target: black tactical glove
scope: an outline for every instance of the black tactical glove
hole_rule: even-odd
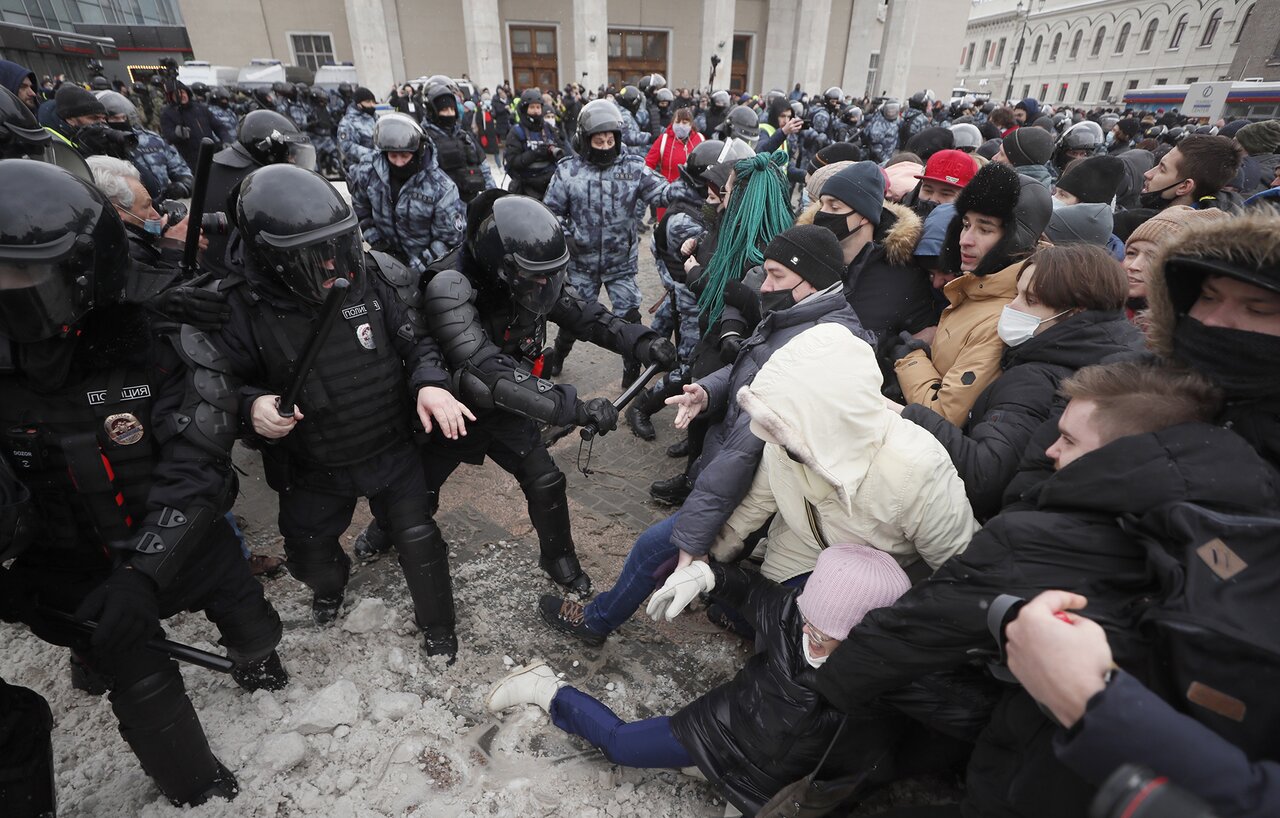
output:
[[[180,199],[189,197],[192,193],[192,180],[188,177],[173,180],[164,188],[163,195],[163,199]]]
[[[174,135],[176,139],[187,140],[191,138],[191,129],[187,126],[180,126],[174,126]]]
[[[669,370],[675,366],[677,354],[676,349],[672,343],[667,338],[653,338],[646,343],[646,349],[637,356],[650,363],[656,363],[664,370]]]
[[[592,425],[596,430],[598,434],[602,435],[617,428],[619,416],[617,408],[606,398],[594,398],[585,402],[579,401],[576,407],[576,424],[580,426]]]
[[[97,628],[91,639],[92,646],[98,653],[115,653],[139,646],[158,631],[160,621],[155,582],[139,571],[125,566],[117,569],[85,598],[74,615],[82,621],[97,620]]]
[[[163,291],[147,302],[147,307],[174,321],[190,324],[204,330],[211,331],[218,331],[231,316],[231,310],[223,293],[192,286],[176,286]]]
[[[894,363],[915,350],[923,350],[927,356],[931,356],[931,347],[927,342],[915,338],[908,332],[904,330],[896,338],[888,338],[884,344],[886,358],[890,363]]]
[[[385,239],[379,239],[370,244],[370,250],[380,252],[389,253],[391,248],[390,242]]]

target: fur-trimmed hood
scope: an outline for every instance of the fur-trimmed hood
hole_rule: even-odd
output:
[[[885,200],[880,223],[873,234],[873,241],[881,245],[885,251],[885,257],[892,264],[898,266],[907,266],[913,264],[913,254],[923,234],[923,223],[917,214],[908,207]],[[813,202],[796,219],[796,225],[813,224],[814,216],[820,209],[820,202]]]
[[[803,467],[808,497],[835,493],[846,510],[852,511],[851,502],[896,416],[885,407],[879,388],[883,378],[872,347],[838,325],[822,324],[802,332],[773,355],[751,383],[737,391],[738,404],[750,415],[753,433],[786,449],[791,458]]]
[[[1168,266],[1167,260],[1180,256],[1224,262],[1256,271],[1255,278],[1273,281],[1271,289],[1280,289],[1280,218],[1269,212],[1253,212],[1230,219],[1191,226],[1165,244],[1150,273],[1148,283],[1149,318],[1148,343],[1153,351],[1165,358],[1173,358],[1173,332],[1178,318],[1187,312],[1198,296],[1204,274],[1196,270]]]

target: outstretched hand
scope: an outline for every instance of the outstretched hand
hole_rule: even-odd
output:
[[[469,408],[456,399],[447,389],[431,386],[425,386],[419,389],[417,400],[417,410],[418,416],[426,432],[430,433],[433,428],[433,418],[446,438],[454,440],[467,434],[464,418],[474,422],[476,418]]]
[[[684,429],[688,427],[690,422],[706,409],[709,403],[709,396],[703,387],[695,383],[683,386],[683,394],[667,398],[664,403],[668,405],[678,406],[678,410],[674,423],[675,428]]]

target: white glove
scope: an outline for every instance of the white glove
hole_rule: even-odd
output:
[[[646,613],[656,622],[671,621],[688,606],[699,593],[711,592],[715,585],[713,572],[707,562],[698,560],[673,572],[660,589],[653,594],[646,608]]]

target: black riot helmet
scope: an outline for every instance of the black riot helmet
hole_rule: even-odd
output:
[[[300,132],[292,120],[273,110],[259,110],[246,113],[240,124],[237,137],[238,143],[249,156],[260,165],[287,163],[311,170],[315,168],[315,150],[306,134]]]
[[[667,82],[664,76],[657,73],[648,75],[649,84],[648,85],[648,92],[655,95],[658,90],[667,88]]]
[[[373,135],[374,149],[383,152],[401,152],[416,153],[422,148],[424,135],[420,125],[406,114],[392,113],[379,118],[375,125]]]
[[[619,105],[634,115],[638,110],[642,100],[642,95],[640,91],[636,86],[630,85],[623,87],[615,98]]]
[[[446,129],[450,128],[457,123],[460,113],[460,104],[458,98],[449,86],[437,83],[428,85],[424,90],[424,99],[426,103],[426,114],[432,122]],[[441,110],[453,109],[453,114],[448,116],[441,116]]]
[[[272,82],[271,91],[277,98],[292,99],[295,93],[293,85],[282,81]]]
[[[754,146],[759,137],[759,121],[757,115],[748,106],[740,105],[730,110],[724,122],[724,130],[728,137],[740,139]]]
[[[206,83],[200,82],[193,82],[189,87],[192,95],[202,100],[206,98],[209,92],[209,87]]]
[[[309,95],[310,89],[309,85],[304,82],[299,82],[294,84],[293,88],[295,93],[299,99],[304,99]]]
[[[355,88],[351,83],[343,82],[337,86],[338,95],[345,101],[350,101],[353,97]]]
[[[935,100],[932,90],[924,90],[911,95],[908,101],[909,108],[923,111],[927,111],[931,107]]]
[[[542,105],[542,94],[539,88],[527,88],[521,93],[518,105],[518,111],[521,123],[529,124],[528,107],[532,104]],[[541,120],[541,115],[537,119]]]
[[[652,80],[652,75],[645,75],[638,80],[636,87],[641,93],[647,97],[650,96],[650,84]]]
[[[42,158],[51,143],[50,133],[40,126],[30,108],[26,105],[12,92],[0,85],[0,159],[17,158]]]
[[[323,303],[327,290],[338,276],[353,281],[363,272],[362,240],[356,216],[341,194],[321,174],[286,164],[262,167],[247,176],[240,186],[236,221],[252,264],[247,273],[252,282],[281,284],[307,304],[317,306]]]
[[[721,90],[711,94],[710,99],[710,107],[714,110],[721,111],[727,109],[731,102],[731,98],[727,91]]]
[[[1062,172],[1072,159],[1096,154],[1101,150],[1105,142],[1104,132],[1099,124],[1090,120],[1085,120],[1067,128],[1057,142],[1052,159],[1053,164]]]
[[[678,167],[681,178],[705,196],[706,182],[703,175],[707,169],[717,163],[721,152],[725,146],[723,141],[714,139],[704,141],[695,147],[688,155],[684,164]]]
[[[666,103],[668,108],[674,101],[674,94],[670,89],[662,88],[653,93],[653,98],[656,104],[660,107],[662,107],[663,103]]]
[[[823,97],[825,105],[832,110],[837,110],[843,105],[844,93],[840,87],[836,86],[832,86],[825,91]]]
[[[221,107],[228,107],[231,99],[230,92],[225,88],[221,86],[216,86],[211,89],[210,95],[210,99]]]
[[[481,266],[508,286],[516,303],[538,315],[545,315],[551,310],[563,289],[570,257],[562,226],[552,212],[536,199],[495,190],[484,193],[470,206],[469,219],[474,225],[467,235],[470,254]]]
[[[616,105],[607,99],[597,99],[586,104],[579,113],[574,139],[576,151],[585,155],[590,149],[591,136],[598,133],[613,132],[615,140],[614,154],[620,153],[621,148],[622,126],[621,113]],[[600,157],[602,162],[606,158]]]
[[[439,74],[428,77],[424,84],[424,89],[428,86],[443,85],[449,89],[457,98],[461,99],[463,95],[461,90],[452,78],[443,74]]]
[[[273,108],[275,99],[273,89],[265,87],[260,87],[252,89],[252,95],[259,104],[267,108]]]
[[[29,343],[66,335],[92,308],[118,302],[123,296],[129,262],[127,234],[113,206],[95,186],[52,164],[24,159],[0,160],[0,191],[38,191],[38,200],[22,195],[0,196],[0,336],[19,343]]]

